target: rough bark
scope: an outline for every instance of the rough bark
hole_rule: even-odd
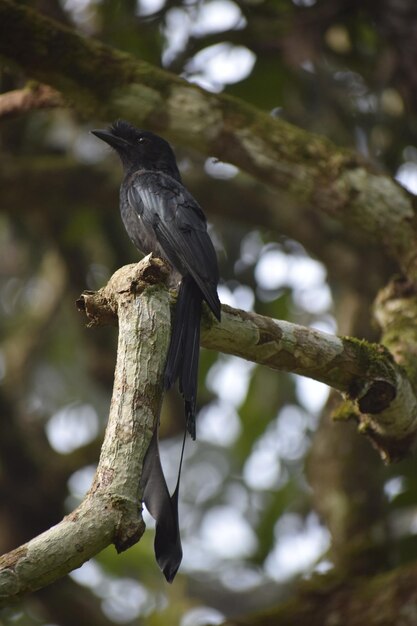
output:
[[[146,258],[139,265],[123,268],[115,274],[108,288],[119,318],[119,340],[113,392],[108,424],[97,470],[92,486],[80,506],[58,524],[27,543],[0,558],[0,606],[7,606],[26,593],[43,587],[76,568],[112,542],[120,552],[139,540],[145,528],[140,514],[141,491],[140,482],[143,460],[160,411],[162,392],[162,374],[168,345],[170,317],[168,292],[159,283],[167,277],[167,268],[161,261]]]

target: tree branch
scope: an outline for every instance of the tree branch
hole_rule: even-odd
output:
[[[202,346],[222,352],[235,355],[271,368],[307,376],[333,387],[355,402],[356,407],[349,406],[339,418],[355,417],[359,422],[361,431],[367,434],[378,448],[383,458],[388,461],[400,458],[409,450],[417,431],[417,401],[412,387],[403,369],[395,363],[390,353],[383,346],[347,337],[339,337],[284,321],[276,320],[223,305],[221,323],[216,322],[208,312],[203,319],[201,342]],[[85,312],[91,326],[97,326],[117,323],[117,314],[112,300],[108,298],[108,288],[105,287],[97,292],[84,292],[77,303],[79,309]]]
[[[21,113],[33,109],[48,108],[52,108],[65,105],[60,93],[46,85],[34,83],[29,85],[23,89],[10,91],[4,94],[0,95],[0,117],[5,117],[11,115]]]
[[[229,96],[209,93],[170,74],[104,45],[85,38],[26,7],[7,0],[0,0],[0,54],[20,65],[30,76],[48,84],[61,91],[66,101],[84,115],[105,118],[126,117],[134,123],[151,128],[203,152],[233,163],[272,186],[291,195],[303,206],[309,206],[334,218],[350,229],[359,229],[369,241],[381,245],[414,280],[417,276],[417,234],[412,196],[388,177],[374,171],[355,153],[337,147],[325,138],[300,129]]]
[[[112,542],[119,552],[138,541],[143,533],[144,526],[140,513],[141,490],[140,479],[144,457],[160,412],[163,369],[168,345],[170,318],[168,292],[158,284],[168,276],[168,270],[161,260],[146,257],[140,264],[123,268],[113,276],[107,287],[107,294],[117,312],[119,323],[119,340],[113,392],[108,424],[97,470],[92,486],[80,506],[58,524],[27,543],[0,558],[0,607],[6,606],[26,593],[43,587],[76,568]]]
[[[338,390],[355,403],[355,408],[351,405],[344,406],[344,413],[339,412],[338,418],[355,418],[359,423],[359,430],[370,438],[385,461],[389,462],[400,458],[409,451],[417,433],[417,400],[412,386],[403,369],[396,364],[391,354],[381,345],[346,337],[339,337],[284,321],[273,319],[223,306],[221,324],[217,323],[202,332],[202,346],[242,357],[277,370],[286,371],[309,377],[324,383]]]

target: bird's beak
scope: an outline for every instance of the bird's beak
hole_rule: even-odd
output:
[[[111,131],[107,130],[97,129],[99,130],[92,130],[91,133],[108,144],[116,150],[127,146],[128,142],[121,138],[113,134]]]

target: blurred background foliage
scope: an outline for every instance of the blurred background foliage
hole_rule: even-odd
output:
[[[274,605],[289,595],[297,578],[319,572],[370,573],[417,557],[417,484],[414,458],[387,469],[351,424],[333,424],[328,416],[339,400],[320,384],[288,374],[279,374],[227,355],[201,354],[198,441],[187,444],[180,508],[185,559],[173,586],[167,586],[154,561],[152,520],[142,541],[119,557],[111,547],[66,579],[27,598],[21,605],[2,612],[3,624],[34,625],[133,624],[196,626],[221,623],[227,616],[248,613]],[[71,110],[33,111],[0,120],[1,189],[0,238],[0,550],[5,553],[55,523],[76,506],[91,483],[108,414],[116,349],[116,329],[87,330],[73,303],[82,290],[100,288],[115,269],[138,258],[123,229],[118,212],[118,190],[121,174],[118,162],[88,131],[111,120],[81,120]],[[412,191],[417,191],[417,43],[415,1],[273,0],[34,0],[23,3],[84,33],[217,92],[230,93],[306,129],[327,135],[336,143],[356,149]],[[176,151],[184,180],[207,213],[218,252],[222,279],[219,290],[222,302],[324,330],[378,339],[371,313],[373,298],[395,268],[378,252],[330,221],[287,206],[286,198],[273,193],[232,166],[177,146]],[[161,432],[164,464],[172,485],[175,481],[183,424],[182,402],[173,391],[164,404]],[[24,87],[28,78],[3,61],[0,71],[1,92]]]

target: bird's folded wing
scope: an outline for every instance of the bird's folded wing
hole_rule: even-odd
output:
[[[159,243],[172,265],[178,269],[178,264],[190,273],[201,290],[206,300],[216,317],[220,319],[220,304],[217,293],[218,271],[216,254],[212,243],[207,231],[207,224],[201,208],[191,195],[179,182],[167,175],[157,172],[147,172],[138,174],[128,192],[128,199],[132,208],[141,215],[142,220],[148,228],[152,228]]]

